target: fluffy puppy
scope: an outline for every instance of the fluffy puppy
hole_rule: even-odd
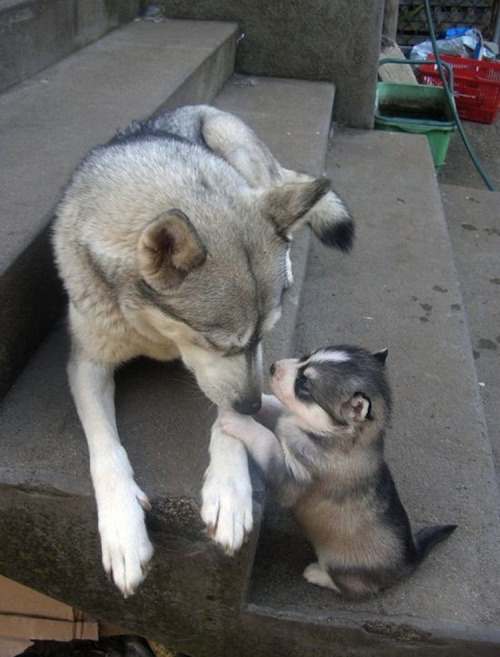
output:
[[[266,396],[257,420],[228,410],[220,419],[224,430],[242,441],[282,503],[290,508],[298,524],[314,548],[318,560],[306,568],[303,574],[310,583],[329,588],[342,596],[357,599],[378,593],[415,569],[435,545],[449,536],[457,525],[432,526],[422,529],[413,537],[408,517],[399,497],[383,452],[384,436],[391,412],[391,395],[385,372],[387,350],[371,353],[356,346],[342,345],[320,349],[300,359],[281,360],[271,366],[271,387],[276,397]]]

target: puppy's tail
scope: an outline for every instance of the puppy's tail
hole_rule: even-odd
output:
[[[415,537],[415,541],[417,552],[417,563],[423,561],[436,545],[448,538],[456,529],[457,525],[452,524],[450,525],[442,525],[427,527],[420,530]]]

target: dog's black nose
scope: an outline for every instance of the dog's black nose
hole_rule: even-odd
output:
[[[274,363],[272,363],[270,367],[270,374],[273,375],[275,374],[276,368],[276,364]]]
[[[249,400],[235,401],[233,404],[233,408],[239,413],[246,415],[252,415],[256,413],[260,410],[261,406],[261,398],[253,400]]]

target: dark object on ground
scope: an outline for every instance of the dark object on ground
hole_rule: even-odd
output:
[[[22,657],[155,657],[153,652],[150,649],[145,639],[135,636],[113,636],[106,637],[98,641],[80,640],[76,640],[69,642],[45,641],[35,641],[33,646],[30,647],[22,653]]]

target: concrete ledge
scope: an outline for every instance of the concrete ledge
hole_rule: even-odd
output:
[[[138,13],[141,5],[140,0],[4,0],[0,7],[0,92],[52,65],[72,52],[103,36],[106,32],[133,19]]]
[[[0,365],[2,391],[8,389],[54,317],[58,303],[62,298],[48,253],[46,228],[66,180],[80,160],[90,148],[105,141],[134,118],[143,118],[177,102],[211,102],[232,71],[235,48],[235,26],[230,24],[170,20],[162,23],[135,22],[116,31],[0,96],[0,144],[3,166],[0,172],[0,188],[3,200],[0,216],[0,304],[5,309],[0,326],[3,344],[0,353],[4,358]],[[47,294],[52,296],[47,304]]]

